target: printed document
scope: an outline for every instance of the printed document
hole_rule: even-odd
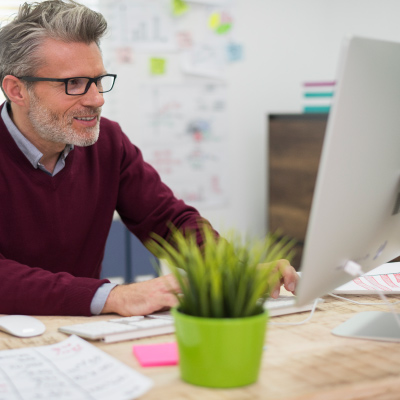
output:
[[[400,263],[397,262],[384,264],[370,271],[364,275],[349,282],[335,289],[332,293],[337,294],[377,294],[379,289],[386,294],[400,294]]]
[[[73,335],[62,342],[46,346],[0,351],[0,400],[29,400],[33,399],[50,400],[116,400],[135,399],[141,396],[149,390],[153,384],[149,378],[135,371],[79,337]]]

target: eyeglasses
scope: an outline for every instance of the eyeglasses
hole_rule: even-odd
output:
[[[87,77],[75,77],[62,79],[48,78],[35,77],[27,76],[17,77],[19,79],[30,82],[44,81],[55,82],[63,82],[65,85],[65,94],[74,96],[77,95],[82,95],[87,93],[92,83],[95,83],[99,93],[105,93],[111,91],[114,85],[117,75],[113,74],[108,74],[93,78]]]

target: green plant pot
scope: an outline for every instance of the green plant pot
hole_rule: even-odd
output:
[[[196,385],[217,388],[228,388],[248,385],[257,381],[261,362],[268,318],[267,312],[254,316],[243,318],[207,318],[191,316],[182,313],[173,308],[172,313],[174,317],[179,354],[179,361],[181,377],[184,381]]]

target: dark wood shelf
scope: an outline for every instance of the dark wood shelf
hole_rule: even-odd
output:
[[[300,269],[303,248],[311,206],[314,189],[327,122],[328,114],[272,114],[268,116],[269,176],[268,228],[270,232],[280,231],[281,233],[296,240],[296,255],[292,263],[296,269]],[[390,261],[395,262],[400,262],[400,257]]]
[[[327,114],[272,114],[268,116],[269,138],[269,190],[268,215],[269,231],[274,232],[278,230],[284,235],[294,238],[298,243],[296,247],[297,253],[292,263],[296,270],[300,267],[302,252],[307,226],[320,157],[327,121]]]

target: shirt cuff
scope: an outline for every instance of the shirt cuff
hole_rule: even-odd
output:
[[[93,316],[94,315],[99,315],[103,309],[106,301],[111,291],[118,284],[112,283],[103,283],[97,290],[93,298],[90,306],[90,310]]]

